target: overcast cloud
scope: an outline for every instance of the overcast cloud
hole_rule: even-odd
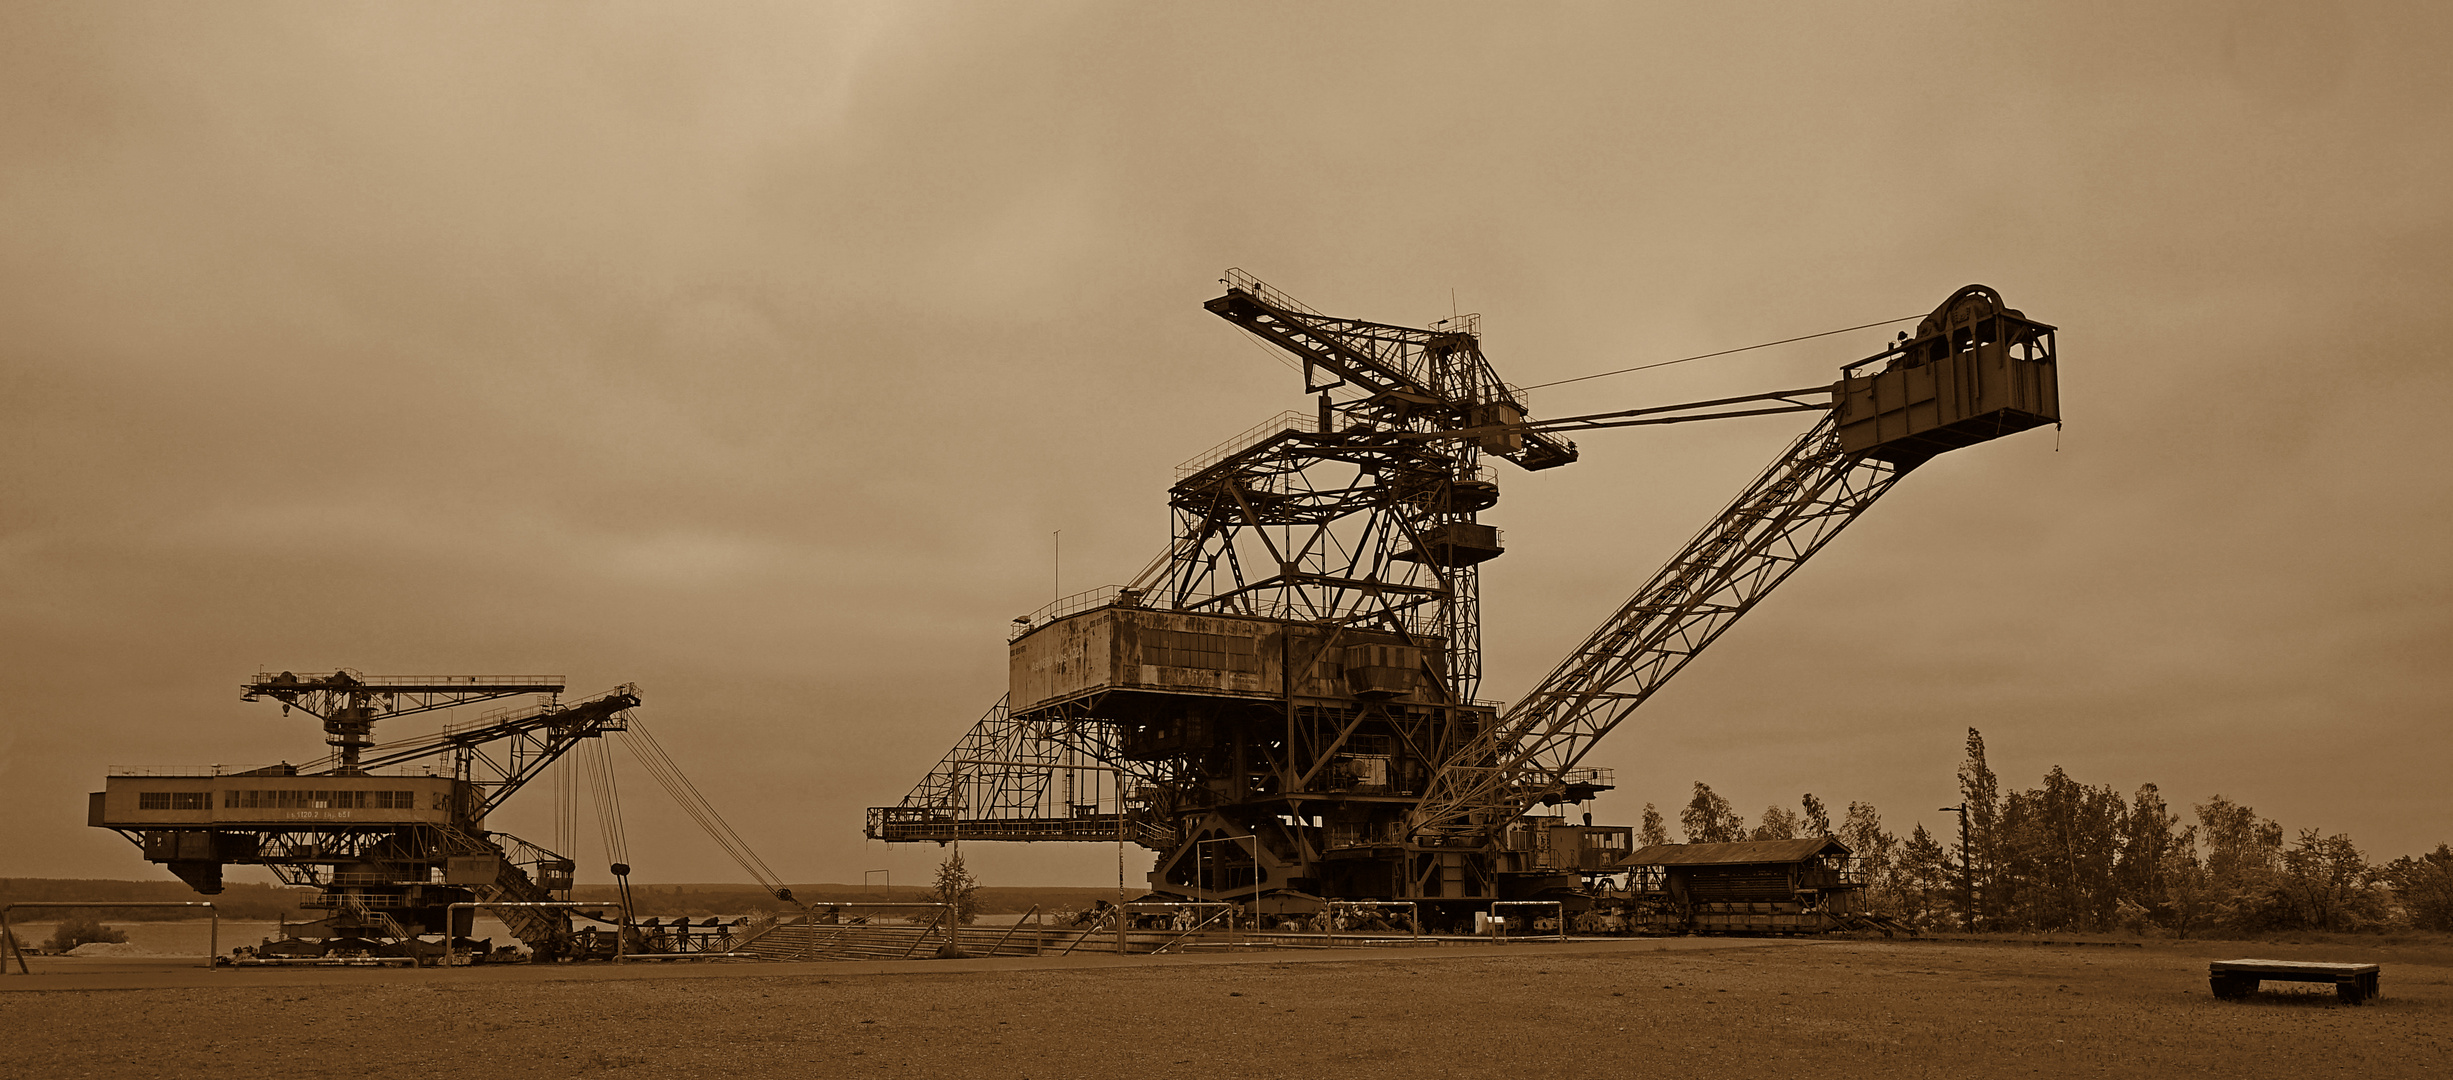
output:
[[[2291,826],[2350,833],[2377,859],[2453,840],[2448,301],[2453,294],[2453,24],[2434,4],[2117,4],[10,4],[0,10],[0,801],[0,875],[162,876],[83,813],[108,768],[309,760],[323,748],[314,722],[236,700],[241,680],[262,669],[568,674],[576,693],[637,681],[665,745],[776,869],[795,881],[919,880],[939,852],[865,843],[861,808],[894,802],[1003,690],[1006,620],[1050,598],[1059,528],[1066,591],[1127,578],[1164,542],[1172,466],[1276,411],[1306,406],[1293,375],[1199,305],[1237,265],[1326,311],[1410,325],[1480,310],[1492,362],[1527,384],[1924,311],[1969,281],[2060,327],[2066,430],[2029,432],[1922,468],[1601,748],[1622,783],[1595,815],[1622,824],[1708,780],[1750,816],[1807,791],[1941,827],[1965,727],[1983,728],[2004,781],[2030,787],[2050,765],[2127,790],[2152,780],[2178,804],[2225,794]],[[1590,435],[1574,468],[1503,476],[1509,554],[1484,571],[1491,695],[1518,694],[1707,520],[1801,425],[1779,418]],[[1811,384],[1881,345],[1887,329],[1536,392],[1549,416]],[[633,863],[650,882],[743,878],[641,782],[628,802]],[[1099,883],[1112,850],[984,845],[970,856],[989,884]],[[495,824],[546,840],[542,809],[515,806]]]

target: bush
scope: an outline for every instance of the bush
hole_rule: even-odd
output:
[[[2147,909],[2125,897],[2116,899],[2115,921],[2122,930],[2133,936],[2144,936],[2156,933],[2159,929],[2152,920],[2151,914]]]
[[[46,946],[52,953],[66,953],[81,945],[89,943],[124,943],[127,939],[125,932],[104,925],[93,915],[82,912],[73,912],[59,924]]]

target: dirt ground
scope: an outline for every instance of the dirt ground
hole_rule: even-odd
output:
[[[2453,945],[2167,943],[2122,947],[1992,943],[1677,939],[1596,944],[1453,947],[1339,955],[1028,959],[820,965],[344,971],[93,968],[0,978],[0,1077],[441,1077],[482,1075],[648,1077],[1354,1077],[1621,1076],[1838,1078],[2100,1075],[2453,1077]],[[2338,1005],[2330,987],[2270,987],[2247,1002],[2219,1002],[2207,992],[2206,961],[2247,956],[2383,963],[2383,997],[2360,1007]]]

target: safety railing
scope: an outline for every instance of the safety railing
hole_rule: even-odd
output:
[[[946,926],[946,947],[959,952],[960,922],[953,905],[947,902],[830,902],[812,906],[797,919],[778,922],[763,932],[736,945],[734,955],[749,955],[742,952],[748,945],[772,936],[786,927],[801,927],[810,930],[798,957],[805,960],[816,959],[820,947],[834,943],[856,928],[870,925],[865,920],[858,922],[844,921],[841,916],[852,910],[899,910],[930,909],[933,914],[901,958],[908,958],[941,922]],[[816,932],[816,927],[837,926],[836,932],[821,939]],[[820,921],[821,917],[834,920],[830,922]]]
[[[362,909],[367,910],[397,908],[411,906],[405,896],[387,894],[365,895],[338,893],[321,893],[316,895],[301,897],[298,905],[303,909]]]
[[[213,902],[17,902],[0,906],[0,949],[15,956],[19,974],[30,975],[23,952],[15,939],[8,913],[21,908],[74,910],[100,908],[119,909],[206,908],[211,914],[211,925],[203,967],[213,969],[218,952],[218,909]],[[0,974],[6,973],[6,957],[0,957]]]
[[[1222,918],[1230,918],[1236,909],[1235,905],[1221,902],[1184,901],[1180,902],[1149,902],[1124,904],[1123,908],[1128,914],[1139,911],[1155,911],[1187,914],[1197,911],[1209,912],[1188,927],[1174,926],[1166,928],[1179,931],[1176,936],[1152,949],[1152,955],[1163,953],[1183,942],[1193,934],[1201,932]]]
[[[1112,584],[1098,587],[1059,598],[1027,615],[1015,619],[1009,639],[1017,638],[1051,621],[1088,611],[1111,606],[1138,606],[1141,592]]]
[[[1315,315],[1320,313],[1261,281],[1240,268],[1228,268],[1219,281],[1229,287],[1246,292],[1275,307]]]
[[[1343,618],[1370,629],[1383,629],[1392,620],[1428,647],[1445,647],[1441,628],[1435,616],[1410,611],[1354,610],[1332,612],[1325,620],[1321,611],[1308,603],[1260,593],[1247,593],[1217,606],[1200,606],[1217,594],[1198,590],[1184,598],[1185,607],[1167,609],[1188,615],[1246,616],[1306,623],[1318,623]],[[1117,585],[1105,585],[1061,598],[1012,621],[1008,631],[1008,642],[1015,641],[1056,620],[1107,607],[1145,607],[1146,592]],[[1505,703],[1478,699],[1474,704],[1497,709]]]
[[[1242,432],[1179,464],[1174,472],[1178,480],[1194,475],[1284,432],[1317,432],[1318,416],[1297,411],[1284,411]]]
[[[351,669],[341,669],[335,672],[291,673],[258,672],[252,684],[270,690],[284,689],[300,683],[317,683],[342,673],[350,677],[351,685],[335,687],[311,686],[305,689],[328,689],[363,690],[372,694],[381,694],[400,687],[444,687],[477,689],[487,686],[532,686],[566,683],[565,676],[557,674],[471,675],[384,675],[372,680]],[[283,674],[289,674],[295,682],[283,682]]]
[[[987,955],[996,956],[1026,920],[1032,922],[1034,929],[1034,954],[1044,952],[1045,942],[1044,921],[1040,916],[1040,905],[1033,905],[1026,913],[1016,919],[987,951]]]

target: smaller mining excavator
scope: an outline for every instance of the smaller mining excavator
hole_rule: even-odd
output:
[[[371,676],[342,672],[261,674],[243,686],[243,700],[273,701],[322,719],[333,752],[315,763],[185,772],[122,772],[90,796],[89,825],[117,831],[202,894],[219,893],[227,864],[264,866],[286,883],[318,890],[302,906],[329,910],[328,918],[296,928],[289,948],[319,955],[420,955],[443,948],[420,940],[425,935],[470,936],[475,903],[483,905],[541,960],[574,953],[599,934],[574,934],[571,908],[524,906],[553,902],[572,887],[574,860],[485,825],[487,816],[554,762],[587,742],[627,728],[640,695],[631,685],[566,704],[562,676]],[[530,699],[418,737],[381,745],[372,739],[375,720],[523,696]],[[626,879],[628,866],[614,863],[616,879]]]

